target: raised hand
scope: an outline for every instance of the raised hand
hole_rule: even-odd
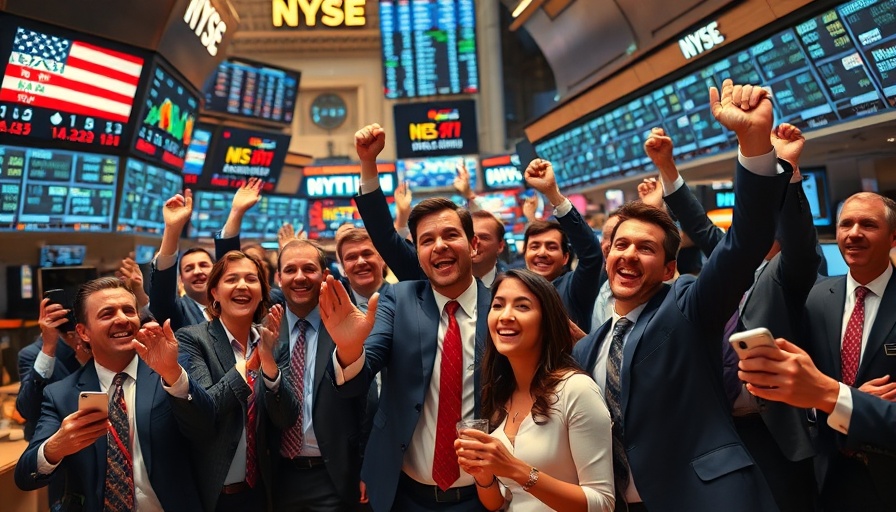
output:
[[[863,384],[859,389],[859,390],[879,397],[889,401],[896,401],[896,381],[890,382],[890,375],[884,375],[884,376],[871,380]]]
[[[732,131],[737,135],[741,152],[746,157],[756,156],[768,153],[772,149],[771,142],[767,140],[773,123],[773,114],[771,100],[768,91],[758,86],[750,85],[735,85],[731,79],[726,79],[723,83],[721,92],[715,87],[710,88],[710,104],[713,115],[724,127]]]
[[[453,184],[454,188],[458,191],[460,195],[466,199],[472,199],[475,195],[472,190],[470,182],[470,176],[465,164],[461,163],[457,169]]]
[[[253,207],[260,200],[261,194],[264,184],[262,180],[256,177],[251,177],[237,190],[233,197],[231,209],[237,211],[244,213]]]
[[[537,196],[533,195],[525,199],[522,206],[523,215],[525,216],[528,222],[531,222],[537,220],[537,214],[538,200]]]
[[[355,142],[355,146],[358,156],[361,161],[374,162],[385,146],[385,132],[379,124],[374,123],[366,126],[356,132],[354,138]]]
[[[674,162],[673,153],[674,145],[672,140],[665,132],[662,128],[657,127],[652,129],[644,145],[644,151],[661,173],[673,173],[676,175],[669,181],[674,181],[677,177],[677,169]]]
[[[282,319],[284,310],[282,305],[276,304],[270,308],[268,313],[263,320],[260,326],[261,339],[247,366],[248,369],[257,370],[260,366],[263,372],[270,378],[275,378],[278,370],[274,355],[274,350],[279,337]],[[253,363],[252,359],[257,355],[257,362]]]
[[[99,438],[107,433],[108,427],[108,416],[106,412],[93,409],[79,410],[67,416],[62,420],[59,430],[48,439],[44,447],[44,456],[49,464],[57,464],[66,456],[76,453],[92,444]]]
[[[284,222],[282,226],[278,230],[278,242],[279,250],[281,250],[290,242],[297,239],[293,226],[288,222]]]
[[[163,208],[163,216],[166,228],[182,229],[190,219],[193,207],[193,201],[191,189],[185,189],[183,195],[178,194],[167,200]],[[179,229],[176,234],[180,235]]]
[[[638,185],[637,189],[639,197],[643,203],[658,208],[663,208],[664,204],[663,193],[663,188],[656,178],[646,178]]]
[[[123,259],[120,267],[116,272],[116,276],[130,288],[137,298],[138,307],[142,308],[149,304],[149,298],[144,289],[144,277],[142,271],[133,258],[135,253],[131,252],[127,258]]]
[[[167,385],[173,385],[180,377],[182,370],[177,360],[178,354],[178,342],[170,325],[170,320],[166,320],[163,326],[155,322],[150,322],[146,324],[136,333],[135,338],[132,342],[134,348],[141,359],[153,370],[160,375]]]
[[[396,216],[399,217],[403,216],[405,219],[409,216],[411,208],[411,204],[413,197],[413,195],[407,180],[401,182],[395,190],[394,195],[393,195],[396,207]]]
[[[565,198],[561,194],[557,185],[555,176],[552,164],[548,161],[540,158],[535,158],[528,166],[525,171],[524,176],[527,183],[533,188],[545,195],[552,205],[557,206],[562,203]]]
[[[800,129],[793,125],[788,123],[782,123],[775,128],[771,135],[771,142],[775,149],[778,157],[785,160],[791,164],[795,170],[798,168],[799,159],[805,143],[805,139]]]
[[[375,293],[368,301],[368,310],[366,314],[361,312],[351,301],[342,283],[334,279],[332,275],[328,275],[325,282],[321,286],[319,309],[323,323],[337,347],[337,358],[342,366],[346,366],[357,360],[361,355],[364,342],[372,329],[375,322],[379,294]]]
[[[39,317],[38,321],[43,342],[42,351],[49,356],[55,356],[55,352],[59,339],[62,335],[59,329],[67,320],[66,316],[70,310],[66,309],[60,304],[51,302],[50,298],[44,298],[40,304]]]

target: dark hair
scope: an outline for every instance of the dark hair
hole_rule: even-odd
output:
[[[678,228],[672,219],[666,211],[646,204],[640,201],[630,201],[619,208],[618,215],[620,219],[613,231],[611,240],[614,241],[619,228],[626,220],[637,220],[655,225],[662,229],[664,233],[663,247],[664,251],[664,262],[668,263],[675,260],[681,243],[681,236]]]
[[[206,310],[212,318],[219,318],[221,313],[220,308],[220,303],[213,298],[212,292],[217,286],[223,276],[229,263],[239,261],[244,259],[252,262],[256,269],[257,276],[261,286],[261,300],[255,312],[253,319],[255,323],[261,322],[267,311],[270,293],[270,285],[265,278],[266,274],[262,263],[256,259],[240,251],[233,250],[226,253],[221,259],[216,262],[208,276],[207,285],[207,295],[209,306]]]
[[[490,220],[495,223],[497,228],[496,230],[497,240],[501,242],[504,238],[506,230],[504,223],[499,219],[492,213],[486,210],[478,210],[471,213],[472,219],[483,219]]]
[[[241,251],[254,258],[255,257],[247,252],[251,249],[257,249],[261,251],[264,256],[262,258],[260,262],[265,273],[265,280],[269,282],[275,270],[267,257],[267,250],[261,244],[253,242],[242,244]]]
[[[317,252],[318,258],[318,263],[322,271],[328,269],[329,267],[326,254],[320,245],[316,241],[305,239],[296,239],[289,242],[284,246],[282,248],[278,254],[277,267],[278,272],[282,270],[282,261],[281,263],[282,254],[288,249],[301,246],[306,246],[314,248]]]
[[[524,236],[524,253],[528,245],[528,241],[530,237],[554,230],[558,231],[561,236],[561,247],[563,254],[569,254],[569,241],[565,232],[557,221],[534,220],[527,227]]]
[[[512,269],[498,276],[491,288],[493,300],[502,283],[510,279],[517,279],[535,295],[541,310],[541,346],[540,363],[531,382],[529,392],[534,399],[532,410],[533,420],[539,424],[546,422],[558,399],[557,389],[561,382],[567,378],[570,372],[583,373],[572,356],[574,340],[570,331],[569,320],[562,302],[554,286],[542,276],[526,269]],[[493,429],[507,416],[506,406],[516,387],[516,382],[509,360],[495,348],[493,341],[489,335],[482,361],[482,418],[488,418]]]
[[[204,253],[214,265],[215,260],[209,251],[201,247],[194,247],[189,249],[188,249],[181,254],[178,263],[178,271],[181,272],[181,263],[183,260],[183,258],[191,254],[198,253]]]
[[[106,289],[124,289],[133,296],[134,294],[130,287],[121,280],[114,277],[104,277],[85,282],[77,291],[73,304],[73,308],[77,323],[87,324],[86,300],[93,294]],[[134,299],[136,305],[136,296]]]
[[[455,203],[445,198],[439,197],[425,199],[415,206],[409,214],[408,225],[415,246],[417,242],[417,226],[422,219],[430,215],[439,213],[446,210],[454,211],[458,216],[464,232],[467,237],[468,241],[472,241],[475,234],[471,215],[469,211],[459,206]]]

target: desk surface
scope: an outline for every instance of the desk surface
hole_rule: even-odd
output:
[[[24,440],[12,441],[4,440],[0,440],[0,474],[2,474],[13,470],[20,457],[28,446],[28,442]]]

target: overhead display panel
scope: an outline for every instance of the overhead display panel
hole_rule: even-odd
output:
[[[218,133],[209,156],[208,170],[199,181],[197,188],[224,188],[237,189],[249,178],[256,177],[264,181],[264,191],[268,192],[273,191],[279,178],[288,149],[291,136],[282,133],[226,127],[222,127]]]
[[[245,213],[241,226],[240,236],[244,238],[261,239],[276,239],[279,228],[286,222],[290,223],[297,232],[306,228],[308,204],[306,200],[289,196],[263,195],[257,204]],[[223,228],[229,214],[234,194],[228,191],[198,191],[195,195],[189,235],[194,238],[209,238]]]
[[[391,99],[441,95],[471,94],[478,92],[479,86],[475,28],[475,0],[380,0],[379,13],[382,42],[384,89],[385,97]]]
[[[184,187],[192,187],[198,184],[203,172],[215,129],[212,125],[197,124],[192,132],[184,161],[184,165],[182,170],[183,180]]]
[[[186,83],[177,77],[157,60],[154,67],[140,114],[137,132],[133,148],[136,154],[153,162],[179,171],[183,168],[186,149],[190,144],[192,132],[199,111],[199,99]]]
[[[125,177],[123,182],[116,230],[120,232],[134,232],[154,234],[161,234],[164,230],[163,206],[168,199],[182,192],[183,180],[179,173],[147,164],[131,157],[126,164]]]
[[[204,110],[211,113],[215,112],[230,115],[283,124],[290,124],[293,118],[300,77],[300,72],[242,59],[231,59],[221,63],[206,83],[203,93],[205,99]]]
[[[461,166],[465,166],[469,174],[471,189],[476,189],[478,171],[477,170],[478,162],[474,156],[451,156],[449,157],[434,157],[414,159],[406,159],[397,161],[398,176],[400,180],[407,181],[410,188],[413,192],[424,191],[453,191],[455,179]]]
[[[407,104],[398,104],[393,107],[396,130],[396,153],[399,158],[472,154],[478,153],[478,132],[475,101],[471,100],[460,100]]]
[[[523,175],[520,169],[521,165],[520,158],[516,153],[511,155],[504,155],[482,158],[480,162],[484,179],[485,188],[491,190],[498,190],[512,188],[522,187],[524,182]]]
[[[113,156],[66,151],[5,146],[0,146],[0,190],[2,194],[2,204],[0,208],[0,228],[24,231],[110,231],[112,227],[119,159]],[[16,199],[16,188],[20,192]]]
[[[0,54],[7,60],[0,87],[0,141],[17,143],[32,140],[49,141],[61,147],[117,148],[125,146],[133,107],[144,64],[144,58],[133,50],[127,51],[118,45],[84,41],[82,35],[72,36],[64,30],[28,24],[20,25],[11,18],[2,18],[9,28],[0,34]]]
[[[761,84],[772,92],[776,122],[789,122],[807,131],[881,112],[896,104],[896,0],[856,0],[799,22],[731,55],[725,56],[642,95],[597,111],[581,121],[537,142],[535,146],[538,155],[553,162],[560,186],[587,186],[648,171],[652,167],[642,148],[652,126],[662,126],[674,141],[676,158],[694,158],[736,148],[736,137],[712,118],[707,93],[710,86],[720,86],[724,79],[731,78],[737,83]]]
[[[336,232],[340,226],[347,224],[364,228],[364,223],[352,199],[336,198],[328,199],[310,200],[308,208],[308,217],[307,234],[309,239],[335,239]],[[393,197],[387,197],[387,202],[393,218],[396,212]]]
[[[341,197],[350,198],[358,194],[360,178],[360,165],[356,164],[336,165],[308,166],[302,169],[303,177],[300,190],[303,196],[309,198],[330,198]],[[380,188],[387,197],[392,196],[397,185],[396,167],[394,163],[376,163],[379,176]]]

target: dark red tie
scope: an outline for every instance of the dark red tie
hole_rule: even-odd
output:
[[[456,424],[461,418],[463,352],[459,326],[455,316],[459,303],[451,300],[445,307],[448,317],[448,326],[442,344],[442,356],[440,368],[439,398],[433,467],[433,479],[442,490],[448,490],[460,476],[454,444],[456,437]]]
[[[282,433],[280,452],[283,457],[292,459],[300,456],[303,446],[303,430],[304,388],[306,330],[309,324],[305,319],[298,319],[294,327],[298,331],[297,340],[294,345],[290,361],[290,370],[286,377],[287,384],[292,387],[298,402],[298,416],[296,422]]]
[[[107,453],[106,472],[104,490],[104,510],[108,511],[129,510],[134,510],[135,501],[134,492],[133,466],[127,409],[123,391],[123,382],[127,377],[127,373],[118,373],[114,378],[112,384],[112,398],[109,405],[109,428],[107,434]]]
[[[253,370],[247,370],[247,382],[252,391],[249,397],[246,427],[247,458],[246,463],[246,482],[251,488],[255,487],[257,476],[256,433],[257,427],[257,410],[255,384],[257,377],[257,372]]]
[[[841,351],[841,361],[842,379],[845,384],[852,386],[855,382],[860,360],[865,316],[865,297],[869,291],[867,287],[861,286],[855,289],[856,297],[856,302],[853,310],[848,322],[844,336]]]

